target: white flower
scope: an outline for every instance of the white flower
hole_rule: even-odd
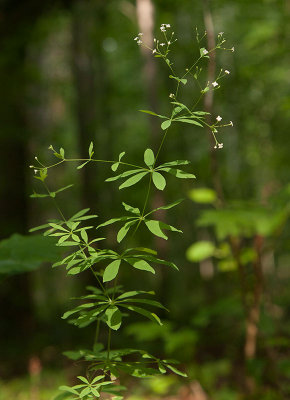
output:
[[[234,52],[235,48],[234,49],[234,45],[231,49],[232,52]]]
[[[215,80],[212,84],[213,88],[214,87],[218,86],[218,84]]]
[[[38,160],[37,156],[34,157],[35,159],[36,160],[38,161]]]
[[[38,170],[34,169],[34,173],[37,174]]]
[[[154,38],[153,42],[154,40],[154,44],[156,42],[156,38]]]
[[[230,71],[226,70],[225,69],[225,74],[230,74]]]
[[[139,36],[143,36],[143,33],[141,32],[137,35]]]
[[[165,43],[161,43],[160,46],[165,46]]]
[[[142,43],[143,42],[139,39],[137,42],[138,45],[141,45]]]
[[[153,49],[152,53],[155,54],[156,53],[156,49]]]
[[[223,143],[219,143],[218,146],[219,149],[223,148]]]
[[[160,25],[162,26],[160,28],[161,32],[166,32],[166,29],[164,25]]]
[[[134,38],[135,41],[139,40],[139,36],[138,36]]]
[[[171,41],[168,41],[168,45],[172,44],[171,43]]]
[[[169,24],[164,25],[168,28],[170,28],[172,26]]]
[[[231,120],[229,124],[231,126],[233,126],[233,122]]]
[[[217,149],[217,145],[216,146],[215,144],[214,149]]]
[[[172,92],[169,96],[171,98],[175,98],[175,96]]]
[[[204,49],[203,52],[204,55],[208,54],[208,50]]]
[[[30,165],[29,168],[34,168],[34,166],[32,165]]]
[[[222,117],[221,116],[217,116],[216,119],[219,123],[222,119]]]
[[[218,36],[222,36],[224,33],[225,32],[220,32],[219,31]]]

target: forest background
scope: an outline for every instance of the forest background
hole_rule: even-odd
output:
[[[37,201],[29,196],[38,186],[28,165],[35,163],[34,156],[49,160],[48,146],[63,147],[74,157],[86,156],[89,144],[93,139],[97,155],[114,160],[123,149],[138,160],[149,142],[153,149],[160,136],[159,124],[137,111],[150,109],[162,114],[168,107],[172,83],[166,70],[132,40],[140,30],[155,36],[161,23],[170,23],[178,38],[173,56],[177,68],[183,68],[195,52],[196,27],[201,33],[206,29],[205,48],[213,38],[210,33],[223,31],[236,52],[220,53],[210,62],[211,70],[204,65],[205,78],[215,70],[226,69],[231,72],[204,107],[234,124],[233,128],[225,128],[218,138],[225,144],[223,149],[214,150],[208,132],[190,125],[175,128],[164,152],[164,161],[181,158],[191,160],[196,179],[195,184],[173,182],[167,194],[153,197],[154,208],[184,196],[184,202],[168,222],[166,213],[160,216],[167,222],[183,229],[182,237],[176,234],[169,245],[161,239],[155,243],[160,252],[178,263],[181,273],[159,271],[155,282],[145,277],[171,312],[163,315],[164,324],[161,328],[137,319],[128,325],[122,344],[132,342],[179,359],[190,377],[184,380],[169,376],[147,380],[131,390],[134,399],[164,396],[194,400],[236,400],[242,398],[264,400],[286,399],[290,397],[289,322],[289,266],[290,260],[289,221],[290,179],[289,156],[290,76],[289,72],[290,0],[220,0],[216,1],[84,0],[67,1],[3,0],[0,5],[0,85],[1,89],[0,106],[1,136],[0,159],[0,207],[1,211],[0,274],[1,343],[0,348],[0,400],[17,399],[47,400],[55,393],[61,378],[68,381],[79,367],[65,359],[60,352],[88,343],[92,334],[90,329],[78,331],[59,318],[67,308],[69,298],[77,295],[89,279],[84,273],[82,280],[67,277],[61,270],[51,268],[49,262],[57,259],[58,253],[49,239],[28,235],[28,229],[54,216],[49,200]],[[114,212],[119,215],[120,196],[117,189],[104,182],[109,172],[102,167],[91,166],[76,173],[74,167],[67,166],[58,170],[50,184],[57,187],[73,184],[73,194],[64,192],[60,200],[69,216],[82,207],[88,207],[102,218]],[[137,185],[131,193],[132,200],[144,195]],[[114,246],[114,227],[108,230],[109,245]],[[126,284],[131,285],[129,274]]]

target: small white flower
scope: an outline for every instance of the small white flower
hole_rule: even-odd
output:
[[[169,96],[171,98],[175,98],[175,96],[172,92]]]
[[[50,150],[54,150],[52,145],[51,145],[47,148]]]
[[[164,25],[160,25],[162,26],[160,28],[161,32],[166,32],[166,29]]]
[[[141,45],[142,43],[143,42],[139,39],[137,42],[138,45]]]
[[[156,38],[153,39],[154,43],[156,42]]]
[[[165,46],[165,43],[161,43],[160,46]]]
[[[156,53],[156,49],[153,49],[152,53],[155,54]]]
[[[30,165],[29,168],[34,168],[34,166],[32,165]]]
[[[230,74],[230,71],[229,70],[225,70],[225,74]]]
[[[143,36],[143,33],[141,32],[137,35],[139,36]]]
[[[168,41],[168,45],[172,44],[171,43],[171,41]]]
[[[36,160],[38,161],[38,160],[37,156],[34,157],[35,159]]]
[[[214,149],[217,149],[217,145],[216,146],[215,144]]]
[[[204,55],[208,54],[208,50],[204,49],[203,52]]]
[[[218,146],[219,149],[223,148],[223,143],[219,143]]]
[[[38,170],[34,169],[34,173],[37,174]]]
[[[218,84],[215,80],[212,84],[213,88],[214,87],[218,86]]]
[[[231,49],[232,52],[236,51],[235,50],[234,45]]]
[[[218,36],[222,36],[224,33],[225,32],[220,32],[219,31]]]
[[[222,119],[222,117],[221,116],[217,116],[216,119],[219,123]]]
[[[170,28],[172,26],[169,24],[164,25],[168,28]]]
[[[139,40],[139,36],[138,36],[134,38],[135,41]]]
[[[233,122],[231,120],[229,124],[231,126],[233,126]]]

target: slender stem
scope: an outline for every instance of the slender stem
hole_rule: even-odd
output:
[[[99,334],[100,330],[100,319],[98,319],[97,322],[95,337],[94,345],[98,343]]]
[[[108,361],[110,357],[111,341],[111,334],[112,330],[113,329],[109,328],[108,338],[107,347],[107,361]]]

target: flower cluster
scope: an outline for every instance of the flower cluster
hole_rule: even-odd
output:
[[[171,25],[169,24],[161,24],[160,28],[161,32],[166,32],[166,29],[171,27]]]
[[[138,33],[138,35],[133,39],[138,43],[136,44],[141,45],[143,43],[142,40],[143,33]]]

